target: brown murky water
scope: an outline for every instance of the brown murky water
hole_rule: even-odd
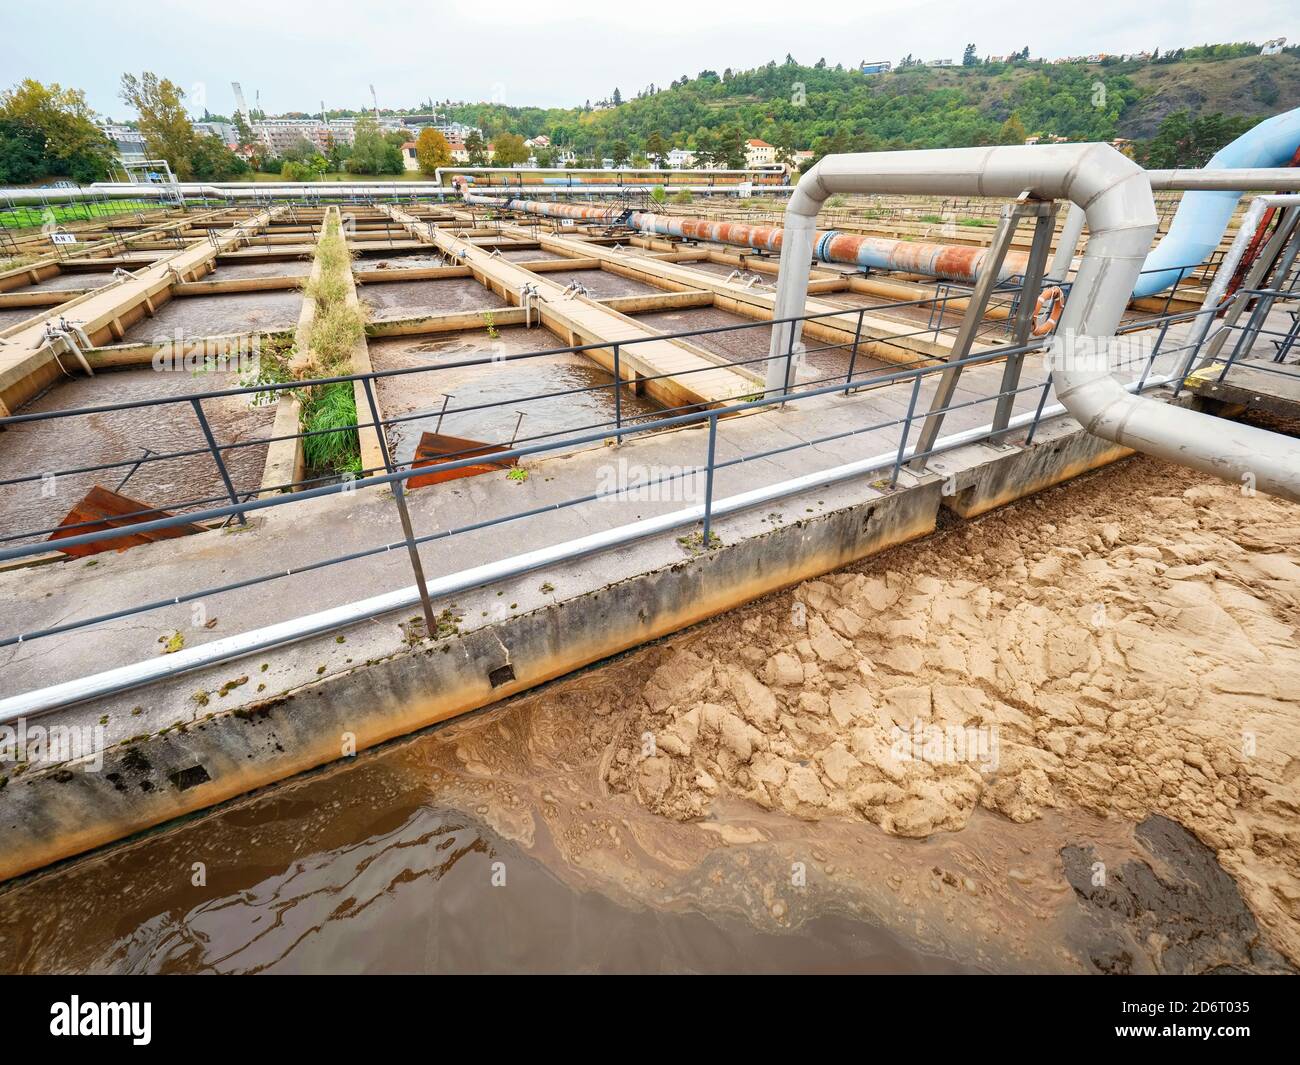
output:
[[[503,298],[469,277],[434,280],[369,283],[359,285],[358,294],[363,303],[370,308],[374,320],[399,319],[437,313],[460,312],[499,308],[508,305]]]
[[[257,263],[228,263],[221,265],[204,279],[221,281],[251,278],[276,277],[304,277],[311,272],[312,264],[310,259],[303,259]]]
[[[0,331],[6,330],[34,316],[42,313],[45,309],[39,308],[0,309]]]
[[[14,425],[0,431],[0,481],[118,462],[133,462],[149,451],[167,453],[203,448],[205,443],[191,405],[180,403]],[[239,386],[238,374],[227,372],[200,373],[160,372],[145,366],[64,380],[19,410],[20,414],[104,405],[165,396],[182,396]],[[53,528],[95,483],[115,490],[130,471],[129,466],[0,486],[0,535]],[[168,507],[185,500],[212,499],[210,506],[223,505],[226,491],[215,464],[207,454],[142,464],[119,491],[152,506]],[[250,406],[244,396],[205,401],[204,410],[219,445],[269,436],[275,408]],[[254,445],[223,452],[235,489],[242,494],[259,486],[267,447]]]
[[[296,325],[302,305],[303,293],[296,288],[291,290],[176,297],[160,307],[155,317],[142,319],[126,330],[126,340],[130,342],[168,341],[177,337],[194,338],[235,333],[290,329]]]
[[[597,299],[618,296],[660,294],[665,290],[652,285],[608,271],[597,269],[583,269],[585,270],[557,271],[543,275],[550,281],[559,285],[566,286],[575,281],[586,288],[592,297]]]
[[[113,271],[63,273],[53,276],[25,289],[20,289],[15,291],[56,291],[90,289],[108,284],[113,280]]]
[[[520,262],[537,261],[548,261],[560,259],[567,257],[558,253],[543,249],[509,249],[501,251],[502,257],[510,261]]]
[[[277,790],[263,799],[60,871],[0,895],[0,969],[6,972],[235,973],[870,971],[911,972],[960,971],[962,967],[908,948],[887,931],[832,911],[812,918],[796,933],[761,928],[726,910],[652,908],[571,882],[550,866],[554,852],[543,832],[527,848],[500,836],[473,814],[443,805],[415,765],[367,759],[347,773]]]
[[[486,364],[379,380],[380,404],[386,418],[427,411],[429,415],[391,427],[388,435],[397,460],[408,461],[422,433],[429,431],[503,444],[518,436],[518,440],[613,423],[615,416],[614,398],[608,387],[612,376],[583,355],[563,354],[497,364]],[[495,355],[512,355],[561,346],[561,341],[546,329],[514,327],[499,330],[496,340],[483,334],[370,340],[370,356],[376,370],[439,365]],[[662,409],[653,400],[633,395],[625,388],[622,400],[623,418],[633,419]],[[597,389],[530,401],[529,397],[574,389]],[[439,422],[438,413],[448,395],[451,412]],[[495,403],[504,404],[490,409],[467,409]]]
[[[772,326],[727,311],[714,308],[690,308],[633,315],[640,322],[663,333],[677,333],[695,330],[718,329],[727,330],[684,338],[689,342],[733,362],[745,364],[752,372],[762,373],[765,364],[761,361],[770,351]],[[803,362],[797,369],[795,379],[801,383],[832,381],[847,374],[849,363],[849,346],[837,347],[810,337],[807,341],[808,351]],[[890,369],[890,364],[860,354],[854,362],[855,377],[875,369]],[[732,329],[725,328],[744,325],[748,328]]]

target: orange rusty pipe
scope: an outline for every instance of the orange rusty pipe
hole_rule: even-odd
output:
[[[977,280],[989,250],[984,248],[926,243],[850,234],[831,230],[816,232],[812,256],[818,261],[843,264],[872,269],[920,274],[970,284]],[[642,232],[749,248],[774,253],[781,251],[784,230],[780,227],[664,215],[635,211],[628,215],[623,224]],[[502,201],[467,193],[466,202],[537,215],[611,223],[622,220],[616,208],[590,207],[516,198]],[[1025,253],[1009,252],[1002,265],[999,281],[1024,273],[1028,261]]]

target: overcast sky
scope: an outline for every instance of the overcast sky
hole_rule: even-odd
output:
[[[1035,57],[1136,50],[1300,36],[1300,9],[1295,0],[1096,0],[1044,7],[1006,0],[832,0],[818,4],[787,0],[656,0],[646,3],[605,0],[388,0],[214,0],[180,3],[169,0],[43,0],[37,3],[0,3],[0,88],[27,76],[85,89],[93,107],[114,118],[134,117],[116,95],[121,72],[151,70],[186,89],[192,113],[233,113],[232,81],[240,81],[250,107],[256,90],[267,112],[368,107],[372,82],[381,107],[415,106],[424,100],[499,100],[512,105],[571,106],[606,96],[617,86],[625,96],[703,69],[748,68],[791,53],[801,62],[853,65],[864,59],[897,59],[906,54],[959,60],[965,43],[973,40],[981,54],[1002,54],[1028,45]]]

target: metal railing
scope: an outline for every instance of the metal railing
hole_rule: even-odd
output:
[[[1048,406],[1052,385],[1050,365],[1043,379],[1009,387],[991,374],[984,389],[967,377],[967,397],[921,407],[925,380],[956,369],[974,369],[1042,350],[1049,338],[991,348],[950,361],[933,361],[913,352],[907,365],[859,366],[861,344],[890,342],[865,335],[864,316],[875,310],[932,304],[930,298],[871,307],[845,308],[773,321],[756,321],[611,342],[569,346],[305,381],[263,382],[232,388],[74,409],[19,414],[0,419],[0,428],[130,410],[166,414],[164,408],[185,404],[198,424],[201,444],[168,453],[139,453],[60,471],[55,476],[83,475],[113,470],[133,472],[152,463],[210,457],[219,475],[220,492],[127,515],[138,520],[117,528],[94,528],[94,521],[61,527],[59,544],[17,541],[48,534],[49,529],[5,530],[0,543],[0,563],[32,559],[52,549],[93,546],[130,535],[246,520],[259,512],[289,506],[310,508],[312,501],[340,493],[389,487],[397,495],[412,478],[452,473],[483,462],[482,454],[454,453],[420,465],[394,462],[386,441],[386,430],[440,414],[435,408],[381,419],[376,396],[379,385],[390,379],[575,354],[605,354],[610,382],[475,404],[442,405],[444,417],[601,391],[611,394],[613,418],[515,439],[490,459],[512,463],[612,441],[618,443],[676,429],[703,429],[703,463],[637,483],[637,489],[666,485],[687,477],[704,476],[704,501],[697,519],[703,550],[712,549],[716,477],[724,471],[806,449],[824,448],[876,433],[897,434],[888,452],[860,475],[880,474],[874,485],[884,491],[896,487],[905,468],[959,445],[985,440],[1005,443],[1009,430],[1024,431],[1023,445],[1031,446],[1043,420],[1063,409]],[[626,416],[623,396],[656,380],[716,372],[719,364],[739,368],[769,362],[771,353],[647,377],[625,373],[638,344],[688,339],[830,319],[840,333],[857,318],[852,343],[832,341],[811,348],[791,342],[784,356],[789,381],[795,365],[826,353],[847,354],[847,368],[819,368],[813,380],[797,381],[792,391],[772,394],[756,382],[753,391],[712,409],[685,406]],[[158,589],[162,597],[122,606],[94,615],[0,634],[0,648],[56,636],[219,595],[236,593],[407,548],[416,566],[419,547],[618,497],[625,489],[583,493],[421,534],[404,524],[402,540],[365,545],[289,568],[268,565],[268,570],[210,587]],[[238,397],[265,397],[342,383],[358,385],[370,415],[351,426],[219,443],[203,404]],[[377,432],[383,449],[383,466],[361,470],[358,479],[329,483],[310,480],[239,488],[227,460],[236,451],[337,432]],[[829,403],[871,390],[903,401],[877,418],[796,439],[782,432],[780,444],[719,459],[718,443],[727,419],[739,415]],[[1219,312],[1215,307],[1128,322],[1118,335],[1150,330],[1155,339],[1129,369],[1138,376],[1128,387],[1139,392],[1167,383],[1181,389],[1202,345],[1183,344],[1173,331]],[[929,430],[947,415],[991,403],[1007,411],[1024,397],[1030,407],[1012,418],[937,439]],[[0,490],[30,484],[50,471],[24,471],[0,481]],[[1251,290],[1250,297],[1295,300],[1295,291]],[[907,335],[935,335],[928,324]],[[1161,359],[1169,359],[1174,372],[1159,369]],[[1275,336],[1277,332],[1256,328],[1255,336]],[[433,613],[426,594],[423,604],[427,617]]]
[[[626,358],[639,344],[726,336],[758,330],[762,336],[778,322],[756,321],[652,335],[632,340],[553,347],[506,355],[494,354],[423,366],[373,371],[368,374],[288,381],[269,381],[201,392],[42,412],[20,413],[0,419],[0,431],[12,426],[127,411],[160,411],[179,405],[190,406],[202,439],[198,446],[169,452],[155,451],[143,459],[134,454],[119,459],[58,469],[33,470],[0,478],[0,488],[141,467],[210,456],[225,491],[220,494],[169,500],[147,509],[119,516],[129,520],[164,512],[184,512],[225,500],[234,504],[265,492],[290,492],[322,483],[319,476],[237,490],[226,460],[227,453],[367,429],[383,431],[410,423],[473,414],[592,393],[611,393],[613,419],[512,438],[511,443],[539,443],[574,433],[602,432],[616,436],[630,424],[654,420],[695,409],[693,404],[627,417],[623,410],[625,392],[671,378],[682,379],[723,368],[766,367],[770,354],[739,358],[718,357],[719,362],[689,370],[631,376]],[[217,444],[203,404],[238,397],[248,397],[251,405],[268,406],[282,393],[303,395],[310,389],[358,381],[366,391],[391,378],[437,375],[475,367],[500,366],[559,356],[608,352],[612,361],[610,382],[515,396],[478,404],[444,405],[438,410],[424,410],[343,427],[255,437]],[[957,326],[926,325],[878,338],[869,336],[864,324],[866,315],[881,310],[932,306],[969,298],[969,292],[954,287],[937,296],[819,312],[788,320],[804,324],[831,319],[838,330],[847,332],[846,321],[855,322],[852,341],[791,345],[785,356],[789,371],[827,353],[846,353],[847,369],[800,382],[800,391],[836,383],[835,390],[845,394],[887,382],[879,366],[860,369],[862,344],[893,347],[910,357],[900,367],[930,372],[966,364],[966,360],[937,362],[899,342],[911,339],[930,339]],[[1121,334],[1154,327],[1159,330],[1153,357],[1161,352],[1169,326],[1192,318],[1195,311],[1133,321],[1121,329]],[[0,544],[8,544],[81,527],[77,524],[0,531]],[[1038,350],[1045,341],[1038,339],[1023,348],[1002,344],[987,350],[975,361]],[[751,396],[767,395],[756,373]],[[381,469],[376,467],[357,470],[363,477]],[[1001,324],[986,325],[985,332],[1001,331]],[[222,357],[213,356],[212,362],[219,370]]]

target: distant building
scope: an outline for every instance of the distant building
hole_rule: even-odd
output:
[[[693,166],[695,162],[695,153],[685,149],[673,148],[667,154],[667,165],[671,168],[676,169],[689,168]]]
[[[114,123],[108,123],[101,126],[102,131],[113,143],[119,156],[128,161],[146,158],[146,149],[144,137],[138,130],[122,124]]]
[[[1287,37],[1280,37],[1264,42],[1260,54],[1266,56],[1280,54],[1286,45]]]
[[[924,61],[924,65],[931,67],[951,67],[955,64],[952,59],[932,59],[934,60]]]
[[[860,67],[860,73],[867,75],[871,75],[888,72],[892,69],[892,63],[889,61],[878,61],[870,62],[864,61]]]
[[[321,152],[326,152],[332,142],[351,146],[355,141],[356,118],[331,119],[327,122],[317,118],[271,118],[254,122],[252,128],[255,137],[272,157],[277,157],[304,139],[310,142]],[[381,132],[392,132],[407,128],[402,118],[391,116],[381,116],[376,120]]]
[[[746,144],[746,166],[750,168],[774,164],[776,160],[776,147],[760,139],[749,139]]]
[[[415,141],[405,141],[401,147],[403,159],[404,169],[411,172],[419,170],[419,165],[417,153],[417,146]]]

